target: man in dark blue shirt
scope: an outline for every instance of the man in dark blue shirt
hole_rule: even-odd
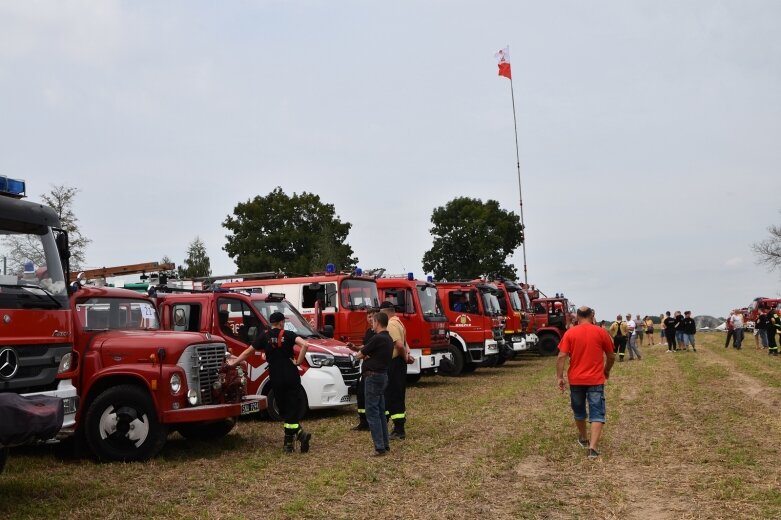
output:
[[[383,456],[390,450],[388,427],[384,416],[385,406],[385,391],[388,384],[388,368],[390,364],[393,352],[393,341],[387,330],[389,317],[381,312],[374,315],[373,326],[375,334],[358,353],[357,357],[362,360],[362,377],[364,381],[366,418],[371,434],[375,450],[372,456]]]

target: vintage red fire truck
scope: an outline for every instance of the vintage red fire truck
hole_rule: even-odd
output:
[[[505,328],[504,332],[506,344],[512,348],[513,354],[529,350],[536,350],[538,339],[537,335],[529,330],[531,314],[529,310],[531,306],[528,296],[519,284],[509,280],[501,279],[495,282],[497,289],[497,296],[502,313],[505,319]]]
[[[397,314],[405,326],[407,333],[407,341],[419,367],[418,373],[408,373],[408,380],[415,383],[423,373],[435,373],[439,368],[443,359],[447,358],[452,362],[448,332],[448,320],[444,313],[436,287],[432,282],[416,280],[412,272],[402,276],[382,276],[376,279],[378,289],[381,301],[391,301],[395,306]]]
[[[558,353],[558,345],[562,336],[570,324],[571,315],[574,311],[572,304],[562,295],[557,294],[550,298],[539,298],[539,291],[533,288],[527,289],[531,302],[531,330],[540,338],[535,348],[539,354],[545,356],[551,356]]]
[[[443,304],[449,327],[450,350],[453,360],[453,375],[474,371],[479,366],[494,366],[499,364],[500,343],[504,342],[504,331],[499,303],[495,293],[495,288],[481,282],[469,281],[471,282],[437,282],[436,287]]]
[[[165,443],[169,432],[176,430],[185,437],[206,440],[219,438],[230,432],[239,416],[256,412],[265,407],[265,398],[246,395],[246,378],[238,367],[225,367],[227,351],[225,343],[209,334],[190,332],[171,332],[161,330],[155,302],[139,293],[125,289],[79,286],[70,297],[71,311],[75,319],[75,348],[80,360],[76,384],[81,401],[76,418],[76,433],[99,459],[124,461],[145,460],[157,454]]]
[[[26,186],[24,181],[0,176],[0,295],[0,392],[12,392],[23,395],[45,395],[62,399],[65,412],[63,428],[71,428],[75,424],[78,402],[77,391],[72,381],[77,360],[72,350],[74,342],[65,271],[69,256],[67,234],[60,227],[60,221],[55,211],[40,204],[24,201]]]
[[[341,342],[318,334],[282,294],[220,290],[215,292],[197,291],[182,293],[174,289],[163,293],[158,287],[157,300],[164,330],[206,332],[225,341],[230,352],[237,356],[251,344],[261,327],[268,328],[267,318],[274,312],[281,312],[286,316],[285,327],[305,338],[310,344],[304,363],[299,367],[302,385],[306,398],[302,400],[303,406],[313,409],[346,407],[356,403],[356,392],[359,375],[359,367],[352,351]],[[267,364],[263,353],[258,351],[248,359],[248,392],[263,395],[268,399],[268,413],[275,421],[280,419],[276,398],[269,384]]]

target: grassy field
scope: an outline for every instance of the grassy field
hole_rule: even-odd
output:
[[[661,346],[643,347],[643,360],[617,364],[607,387],[608,422],[603,439],[601,460],[589,461],[577,444],[567,397],[555,388],[554,358],[528,357],[460,378],[427,377],[408,391],[408,438],[394,443],[389,457],[370,460],[371,444],[368,433],[348,431],[355,422],[354,411],[318,413],[304,423],[315,435],[311,454],[281,454],[281,425],[259,420],[245,421],[225,440],[209,445],[172,436],[160,458],[143,464],[98,464],[88,459],[59,461],[47,447],[13,451],[5,474],[0,477],[0,518],[125,518],[129,517],[250,518],[621,518],[781,518],[781,458],[778,445],[781,429],[781,360],[756,350],[750,336],[741,351],[723,349],[724,334],[698,334],[699,353],[666,354]]]

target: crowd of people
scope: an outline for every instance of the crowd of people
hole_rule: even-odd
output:
[[[756,349],[767,349],[770,356],[778,356],[781,338],[776,339],[777,335],[781,334],[781,317],[776,309],[770,309],[766,307],[760,307],[758,310],[758,315],[753,328],[753,335],[755,339],[755,345]],[[731,342],[734,349],[741,350],[745,334],[746,324],[746,319],[742,311],[736,310],[731,312],[726,321],[726,325],[727,335],[724,347],[729,348]]]

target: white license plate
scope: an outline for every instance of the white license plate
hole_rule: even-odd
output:
[[[517,342],[519,343],[514,343],[514,350],[518,351],[527,350],[529,346],[528,344],[521,342]]]
[[[253,402],[241,403],[241,415],[246,415],[258,412],[260,411],[259,406],[259,401],[251,401]]]

